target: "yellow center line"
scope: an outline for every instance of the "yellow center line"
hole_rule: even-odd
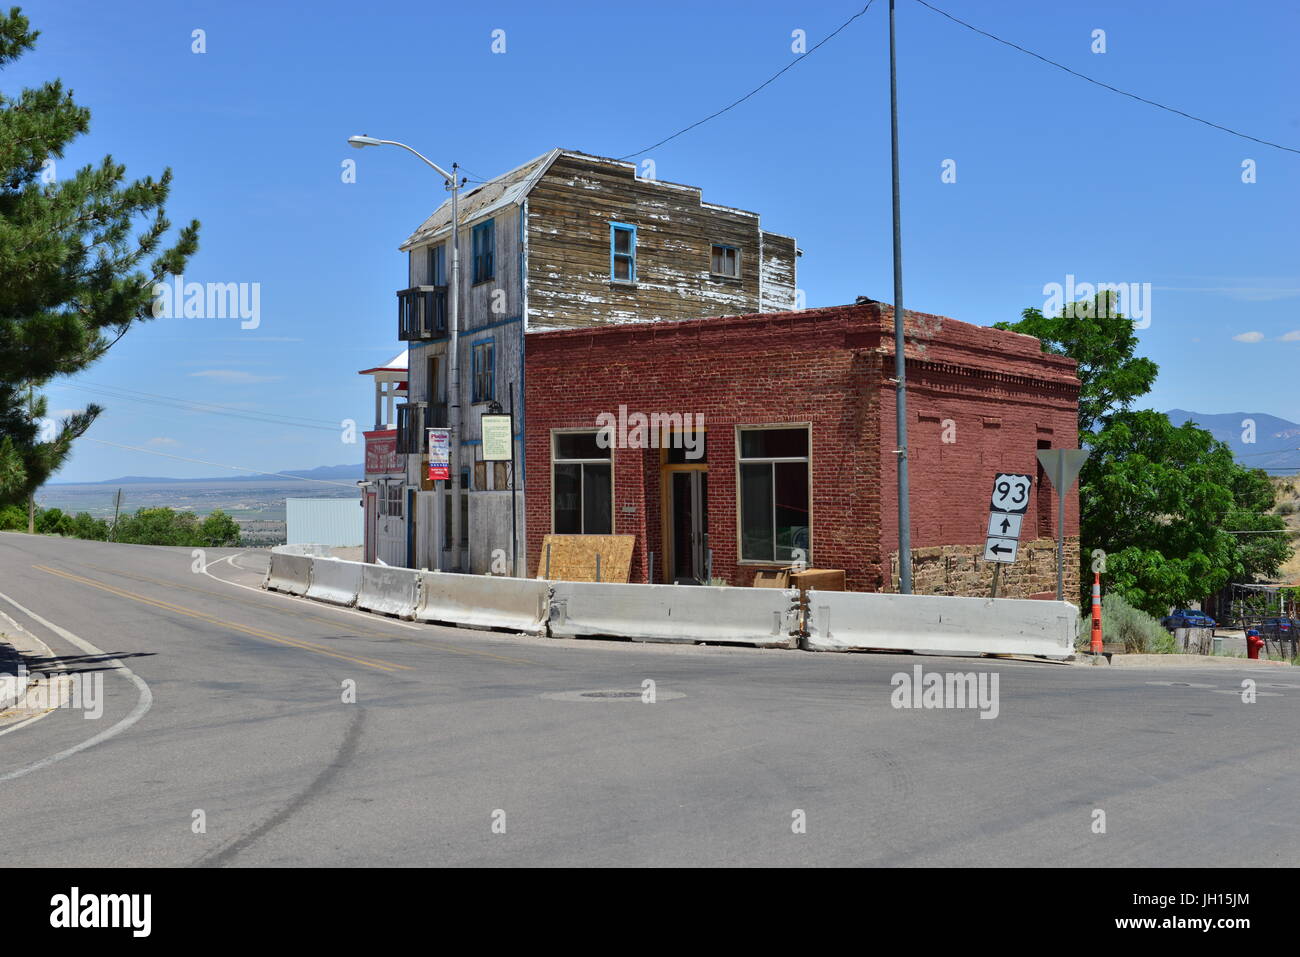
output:
[[[35,569],[90,586],[112,594],[219,626],[290,647],[342,660],[383,671],[413,670],[409,667],[380,659],[366,659],[332,651],[307,641],[277,634],[228,621],[168,602],[141,595],[100,582],[42,565],[32,565]]]
[[[456,654],[488,658],[511,663],[538,665],[535,661],[505,656],[477,650],[459,648],[428,639],[383,632],[365,628],[353,628],[341,625],[339,621],[313,615],[294,615],[296,617],[321,623],[335,627],[345,627],[352,633],[416,643],[439,650]],[[89,564],[88,566],[119,576],[169,587],[186,589],[212,597],[217,594],[210,590],[125,572],[108,567]],[[256,609],[283,608],[282,603],[272,601],[264,602],[221,596],[219,600],[234,602]]]

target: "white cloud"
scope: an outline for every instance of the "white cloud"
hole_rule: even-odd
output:
[[[1295,341],[1300,340],[1300,330],[1292,330],[1279,337],[1279,341]]]
[[[241,370],[221,369],[209,369],[188,374],[193,377],[203,377],[236,384],[250,384],[274,381],[280,377],[274,376],[258,376]]]
[[[1250,331],[1231,337],[1236,341],[1247,343],[1257,343],[1261,341],[1265,338],[1263,333],[1256,331]]]

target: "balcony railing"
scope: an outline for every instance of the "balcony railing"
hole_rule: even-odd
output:
[[[399,339],[403,341],[417,341],[435,338],[445,335],[447,328],[447,286],[421,285],[397,292],[398,304]]]
[[[423,454],[428,451],[427,428],[447,428],[448,408],[446,403],[434,403],[417,402],[397,405],[396,451],[400,454]]]

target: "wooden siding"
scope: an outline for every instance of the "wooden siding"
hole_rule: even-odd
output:
[[[758,312],[788,311],[796,309],[796,266],[797,250],[794,238],[763,231],[761,235],[762,245],[762,258],[760,266],[761,299]]]
[[[793,240],[783,253],[777,236],[778,253],[769,260],[762,255],[758,214],[704,203],[698,188],[637,179],[633,165],[589,156],[562,153],[534,187],[527,200],[527,296],[529,328],[555,328],[651,320],[671,320],[751,313],[794,307]],[[636,283],[612,282],[610,270],[610,222],[636,225]],[[740,279],[711,276],[711,246],[716,242],[740,249]]]

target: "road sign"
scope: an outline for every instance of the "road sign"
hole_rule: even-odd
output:
[[[1018,546],[1018,539],[989,537],[986,541],[984,559],[988,561],[1006,563],[1015,563]]]
[[[1017,514],[1022,514],[1026,511],[1030,498],[1030,490],[1032,486],[1032,476],[1028,475],[1000,473],[995,477],[990,507],[993,511]]]
[[[1024,515],[995,511],[990,513],[987,533],[988,537],[1006,537],[1019,539],[1022,523]]]
[[[1054,487],[1060,494],[1068,491],[1073,485],[1083,464],[1089,456],[1089,451],[1078,449],[1051,449],[1037,451],[1037,458]]]

